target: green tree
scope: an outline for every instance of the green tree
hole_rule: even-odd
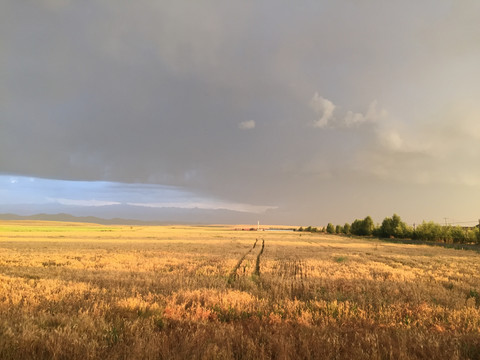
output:
[[[450,229],[450,236],[454,243],[466,243],[468,240],[468,230],[465,229],[459,226],[455,226]]]
[[[385,218],[382,223],[379,230],[379,235],[386,238],[392,237],[399,238],[403,238],[410,237],[411,233],[411,229],[405,224],[397,214],[395,214],[390,218]]]
[[[362,225],[362,229],[363,235],[367,235],[368,236],[372,235],[375,228],[375,226],[371,217],[369,216],[367,216],[363,221]]]
[[[355,219],[352,223],[351,225],[350,232],[355,235],[361,235],[361,226],[362,220]]]
[[[424,222],[417,227],[415,234],[415,238],[422,240],[431,241],[440,240],[444,240],[444,231],[440,225],[433,222]]]
[[[357,235],[364,236],[368,236],[372,235],[375,229],[375,226],[371,217],[367,216],[365,219],[361,220],[356,219],[352,224],[350,230],[352,234]]]
[[[480,244],[480,227],[479,229],[478,227],[473,230],[472,239],[472,241],[476,242],[475,241],[479,244]]]
[[[333,224],[332,223],[328,223],[327,226],[327,233],[331,234],[335,233],[335,228]]]
[[[345,223],[345,224],[343,228],[343,232],[346,234],[350,234],[350,229],[351,227],[349,223]]]
[[[342,226],[340,225],[336,225],[335,232],[338,234],[345,232],[344,231]]]

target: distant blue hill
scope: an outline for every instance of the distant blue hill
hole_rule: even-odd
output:
[[[57,214],[44,214],[24,215],[20,215],[12,214],[6,213],[8,214],[0,214],[0,220],[26,220],[49,221],[71,222],[88,223],[98,224],[105,225],[165,225],[169,223],[164,222],[144,221],[138,220],[117,218],[107,219],[100,218],[92,216],[75,216],[68,214],[63,213]]]

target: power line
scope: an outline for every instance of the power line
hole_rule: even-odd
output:
[[[462,221],[457,221],[447,222],[448,218],[444,217],[443,219],[445,222],[445,224],[446,226],[460,224],[470,224],[475,225],[479,224],[480,220]],[[412,224],[414,225],[413,226],[421,224],[422,222],[416,222]],[[426,221],[422,221],[424,222]]]
[[[472,220],[474,221],[462,221],[452,222],[449,224],[459,224],[474,223],[478,223],[478,221],[476,220]]]

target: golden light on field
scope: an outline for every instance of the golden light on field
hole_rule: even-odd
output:
[[[238,231],[226,226],[206,227],[184,226],[140,227],[38,222],[2,222],[0,226],[0,358],[5,359],[83,359],[106,358],[173,359],[196,358],[200,359],[341,358],[371,359],[392,358],[478,358],[480,351],[480,256],[477,252],[418,245],[407,245],[310,233]]]

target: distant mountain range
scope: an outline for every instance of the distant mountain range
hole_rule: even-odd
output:
[[[175,208],[154,208],[124,205],[95,206],[73,206],[53,204],[43,204],[41,205],[17,205],[1,206],[2,213],[0,215],[0,219],[9,220],[38,220],[53,221],[86,222],[102,224],[122,224],[131,225],[140,224],[145,225],[150,224],[154,225],[177,224],[256,224],[259,219],[263,223],[265,214],[255,214],[222,209],[201,209],[195,208],[191,209]]]
[[[142,220],[125,219],[119,218],[105,219],[92,216],[75,216],[68,214],[63,213],[57,214],[45,214],[25,215],[7,214],[0,214],[0,220],[30,220],[51,221],[70,222],[91,223],[105,225],[165,225],[169,223],[165,222],[141,221]]]

